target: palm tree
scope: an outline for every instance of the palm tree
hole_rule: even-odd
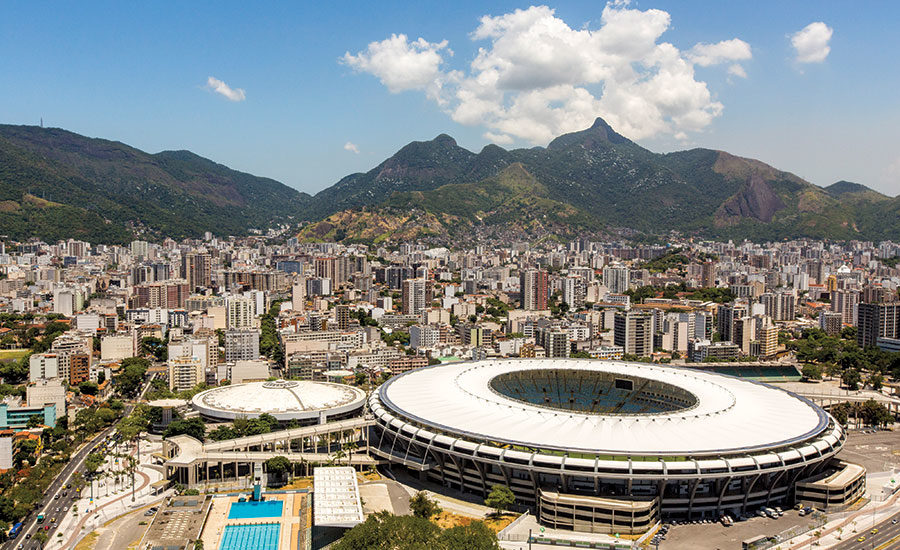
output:
[[[334,454],[329,463],[333,464],[340,461],[340,460],[346,456],[346,453],[342,450],[344,449],[338,449]]]
[[[352,452],[358,449],[359,445],[357,441],[349,441],[343,445],[343,449],[348,451],[348,459],[347,463],[349,467],[352,458]]]

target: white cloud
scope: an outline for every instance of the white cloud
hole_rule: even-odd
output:
[[[375,75],[392,93],[413,89],[422,90],[459,124],[485,127],[485,138],[504,145],[518,139],[540,144],[566,132],[587,128],[599,115],[628,137],[638,139],[660,134],[680,135],[704,129],[723,111],[723,105],[714,99],[705,82],[696,79],[694,65],[707,66],[731,63],[730,74],[745,77],[746,73],[734,62],[752,59],[751,47],[745,41],[733,39],[711,44],[702,43],[685,52],[659,39],[670,26],[671,16],[665,11],[629,9],[627,1],[607,4],[601,14],[599,28],[572,28],[547,6],[534,6],[497,16],[484,16],[471,35],[472,41],[485,42],[465,71],[442,70],[447,42],[431,43],[421,38],[410,44],[405,35],[394,35],[381,42],[374,42],[357,55],[346,54],[341,61],[357,70]]]
[[[349,141],[344,144],[343,149],[350,152],[357,154],[361,153],[360,152],[359,147],[355,144]]]
[[[813,22],[808,25],[799,31],[791,35],[791,43],[795,51],[796,57],[796,61],[800,63],[820,63],[824,61],[830,52],[829,42],[833,34],[833,29],[829,27],[823,22]]]
[[[700,43],[696,44],[687,54],[688,58],[696,64],[705,67],[733,61],[747,60],[752,58],[752,53],[750,45],[744,41],[737,38],[723,41],[714,44]]]
[[[728,67],[728,74],[742,78],[747,78],[747,74],[744,68],[739,64],[733,64]]]
[[[243,101],[247,98],[244,90],[240,88],[232,88],[222,81],[210,76],[207,82],[207,89],[221,95],[231,101],[238,102]]]
[[[483,137],[487,139],[493,143],[502,145],[514,143],[514,138],[508,135],[501,133],[496,133],[488,131],[483,134]]]
[[[409,90],[425,90],[435,99],[440,90],[440,84],[444,77],[440,69],[443,58],[440,51],[445,50],[452,56],[452,51],[447,48],[447,40],[433,44],[421,38],[409,43],[406,34],[393,34],[390,38],[369,44],[366,50],[353,55],[347,51],[340,61],[358,71],[367,72],[375,76],[393,93]]]

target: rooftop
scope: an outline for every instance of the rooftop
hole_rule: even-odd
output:
[[[360,389],[346,385],[322,382],[277,380],[265,382],[255,382],[217,387],[197,394],[191,401],[192,406],[207,416],[232,419],[242,416],[252,418],[264,414],[269,414],[282,421],[297,419],[314,418],[321,412],[332,414],[348,412],[361,407],[365,398],[365,393]]]
[[[393,378],[380,388],[378,398],[387,410],[417,424],[429,426],[439,433],[530,448],[614,455],[670,455],[677,456],[730,453],[773,448],[802,443],[824,432],[830,420],[827,414],[807,400],[771,386],[708,372],[640,363],[563,359],[516,359],[444,364],[416,370]],[[611,414],[608,408],[600,412],[590,412],[581,395],[553,396],[552,402],[516,399],[507,392],[498,392],[492,383],[498,376],[514,372],[521,377],[529,376],[528,371],[568,371],[575,380],[631,379],[634,391],[623,390],[622,402],[658,392],[668,399],[665,388],[677,388],[689,397],[685,405],[666,411],[631,403]],[[583,392],[599,395],[611,389],[591,387]],[[535,372],[536,386],[539,392],[546,375]],[[583,370],[607,373],[601,377],[583,377]],[[568,392],[571,386],[558,386]]]
[[[351,467],[319,467],[314,470],[314,493],[313,524],[322,527],[352,527],[363,522],[363,514],[355,470]]]

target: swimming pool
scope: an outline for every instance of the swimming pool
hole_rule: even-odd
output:
[[[280,528],[280,524],[274,523],[269,524],[251,525],[229,525],[225,527],[224,535],[218,550],[277,550]]]
[[[282,516],[283,502],[279,500],[270,500],[258,502],[251,501],[243,502],[235,502],[231,504],[228,517],[230,519],[246,519],[269,518],[278,518]]]

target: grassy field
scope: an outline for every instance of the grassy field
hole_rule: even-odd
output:
[[[26,355],[31,351],[28,349],[8,349],[6,350],[0,350],[0,361],[18,360]]]
[[[459,526],[464,526],[469,524],[478,519],[453,513],[446,511],[442,511],[439,515],[433,518],[434,523],[444,529]],[[504,514],[499,517],[490,516],[482,520],[493,532],[498,532],[511,523],[518,516],[513,514]]]

